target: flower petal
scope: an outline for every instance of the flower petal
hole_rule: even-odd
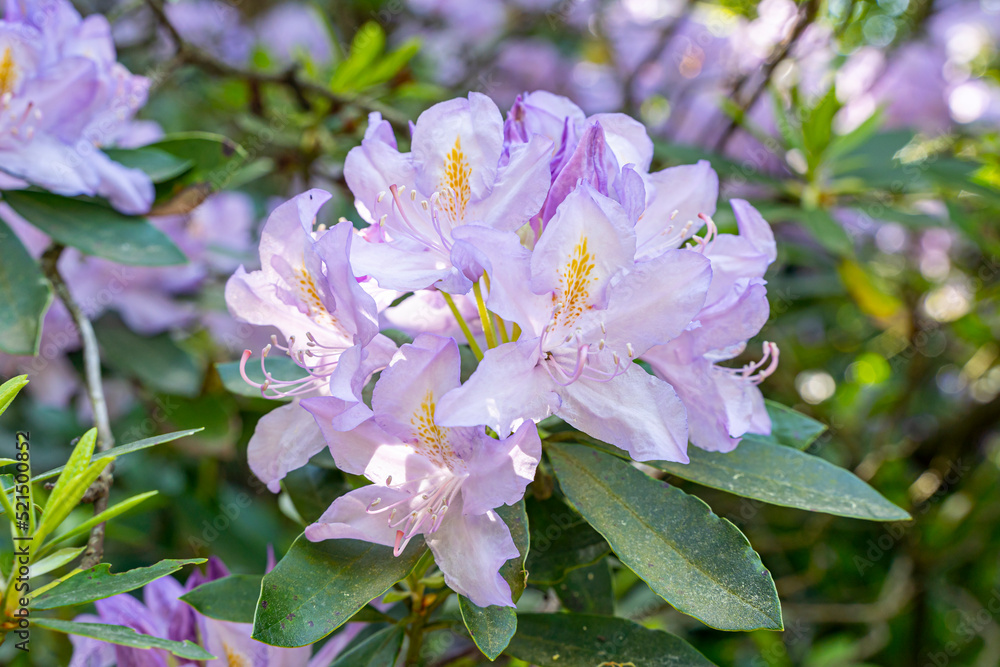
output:
[[[247,451],[248,463],[252,471],[274,494],[280,490],[280,482],[289,472],[305,465],[310,458],[322,450],[326,443],[320,430],[310,413],[302,409],[299,402],[295,401],[277,408],[261,417],[249,442]]]
[[[394,546],[396,538],[396,529],[389,524],[389,512],[373,513],[367,511],[374,500],[381,498],[380,505],[385,506],[407,499],[411,496],[404,491],[383,486],[371,485],[354,490],[336,499],[321,517],[314,523],[306,527],[305,534],[310,541],[316,542],[328,539],[356,539],[388,546]]]
[[[484,514],[465,514],[460,507],[453,506],[446,514],[439,529],[425,538],[449,587],[468,598],[475,604],[482,607],[494,605],[514,607],[509,585],[499,573],[499,569],[506,561],[519,555],[508,528],[496,513],[490,511]]]
[[[529,421],[522,424],[510,437],[497,440],[483,434],[479,434],[479,441],[467,463],[470,475],[462,487],[465,514],[482,514],[501,505],[513,505],[523,497],[527,486],[534,478],[536,468],[541,457],[541,443],[534,423]]]
[[[686,411],[683,404],[672,387],[662,380],[647,373],[638,365],[631,364],[625,373],[603,383],[580,379],[559,391],[563,401],[556,413],[573,426],[598,439],[627,451],[635,461],[662,460],[688,463],[686,451],[688,435]]]
[[[539,420],[551,414],[559,405],[559,396],[552,390],[555,386],[548,374],[537,365],[538,355],[537,338],[519,342],[503,344],[487,351],[473,375],[460,387],[451,391],[440,400],[437,407],[437,423],[448,426],[488,426],[505,438],[524,420]]]

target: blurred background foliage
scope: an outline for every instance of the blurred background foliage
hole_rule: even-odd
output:
[[[588,112],[628,110],[649,125],[660,167],[709,158],[721,175],[723,197],[749,197],[775,227],[780,254],[768,277],[772,316],[760,339],[776,341],[782,350],[780,370],[763,385],[764,393],[831,426],[809,450],[855,472],[916,517],[911,524],[877,524],[768,506],[674,480],[742,528],[777,581],[786,619],[785,633],[732,634],[713,631],[673,610],[609,557],[551,587],[535,586],[522,603],[546,610],[557,596],[573,608],[607,611],[680,634],[720,665],[1000,665],[1000,327],[1000,51],[1000,6],[994,1],[933,3],[926,0],[688,1],[495,0],[490,2],[328,0],[290,7],[259,0],[183,0],[172,5],[88,0],[77,4],[83,13],[102,12],[113,22],[121,62],[154,80],[149,102],[139,115],[169,133],[197,129],[229,136],[248,153],[239,170],[212,173],[211,188],[242,191],[255,229],[276,201],[311,186],[326,187],[336,198],[323,214],[358,219],[341,174],[344,156],[361,139],[369,112],[378,110],[404,134],[407,121],[438,100],[476,90],[492,95],[503,109],[518,92],[542,88],[570,96]],[[228,392],[214,368],[260,338],[238,326],[212,327],[204,316],[147,336],[130,328],[112,304],[97,322],[119,442],[202,425],[200,434],[120,461],[111,500],[154,488],[161,494],[141,511],[108,526],[107,559],[119,571],[165,558],[217,554],[236,572],[262,572],[268,547],[282,553],[323,503],[315,499],[351,484],[338,473],[314,465],[294,477],[294,496],[269,494],[246,467],[245,448],[257,420],[273,403]],[[44,375],[49,364],[67,373],[31,384],[32,400],[20,400],[3,416],[0,438],[13,443],[13,429],[30,429],[38,469],[59,465],[90,420],[80,386],[69,380],[82,369],[80,354],[43,346],[41,358],[1,360],[4,376],[24,368]],[[171,299],[224,319],[223,271]],[[35,665],[68,663],[68,643],[38,634],[32,646]],[[460,645],[444,635],[427,643],[443,657]],[[237,261],[256,263],[255,244],[237,251]],[[724,230],[735,226],[721,205],[717,221]],[[13,660],[12,647],[3,647],[0,662]]]

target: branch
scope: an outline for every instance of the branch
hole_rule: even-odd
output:
[[[242,79],[252,84],[273,84],[287,87],[293,94],[301,107],[308,109],[313,107],[305,93],[310,93],[327,101],[333,105],[333,110],[338,110],[345,106],[352,105],[368,111],[377,111],[387,120],[398,128],[408,128],[409,119],[396,110],[365,96],[344,94],[337,93],[322,85],[301,77],[298,67],[294,65],[282,72],[268,72],[237,67],[224,62],[185,40],[166,14],[162,6],[155,0],[146,0],[146,4],[150,7],[160,24],[165,28],[175,45],[177,58],[180,62],[196,66],[210,74],[226,78]]]
[[[80,338],[83,350],[86,389],[92,410],[94,422],[98,432],[97,450],[102,452],[112,448],[114,441],[102,382],[100,353],[96,337],[90,320],[75,301],[58,269],[58,261],[64,249],[61,244],[53,243],[45,250],[40,260],[42,269],[52,285],[55,293],[65,306],[70,314]],[[93,498],[95,516],[107,508],[110,488],[113,482],[113,464],[109,464],[86,494]],[[88,569],[99,563],[103,555],[104,527],[102,523],[92,529],[80,566],[81,569]]]
[[[809,0],[794,27],[791,34],[769,57],[762,69],[763,79],[745,102],[740,104],[740,108],[743,114],[747,113],[752,108],[766,88],[777,66],[787,58],[791,50],[806,29],[812,22],[817,13],[819,5],[818,0]],[[722,154],[729,140],[737,129],[743,118],[733,117],[712,150],[718,154]],[[733,86],[732,95],[734,99],[747,82],[750,77],[744,77]]]

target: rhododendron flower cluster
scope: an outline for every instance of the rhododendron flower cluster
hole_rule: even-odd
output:
[[[354,538],[392,546],[398,556],[417,535],[422,535],[449,585],[478,605],[513,605],[511,590],[497,570],[518,551],[496,508],[520,501],[543,454],[538,422],[554,415],[588,436],[619,448],[638,461],[688,462],[687,445],[729,452],[745,433],[768,434],[771,426],[757,385],[777,367],[778,348],[765,342],[760,357],[743,367],[728,366],[768,319],[764,273],[776,256],[774,239],[764,218],[744,200],[731,201],[739,234],[721,233],[713,221],[719,180],[707,162],[649,172],[654,148],[642,125],[622,113],[589,116],[565,98],[539,91],[519,97],[505,118],[490,98],[477,93],[433,106],[413,124],[409,152],[400,152],[391,125],[373,112],[364,139],[348,156],[344,173],[364,225],[360,230],[345,219],[328,228],[316,219],[329,194],[316,189],[297,196],[274,211],[263,231],[260,272],[237,271],[227,286],[227,304],[236,318],[280,330],[259,357],[263,379],[251,377],[251,350],[242,358],[243,375],[264,397],[292,401],[263,417],[249,446],[250,466],[276,492],[285,475],[328,446],[338,467],[373,482],[338,499],[305,533],[310,540]],[[302,369],[299,377],[276,376],[268,360],[280,352]],[[463,369],[460,345],[479,363]],[[400,330],[413,338],[400,344]]]

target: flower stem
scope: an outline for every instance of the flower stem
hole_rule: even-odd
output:
[[[450,294],[442,291],[441,293],[466,338],[470,348],[478,360],[482,360],[484,354],[473,336],[469,327],[465,320],[462,316]]]
[[[482,293],[480,282],[473,283],[473,291],[476,298],[476,302],[485,336],[486,338],[487,348],[493,348],[497,346],[496,333],[492,321],[491,315],[486,306]]]

